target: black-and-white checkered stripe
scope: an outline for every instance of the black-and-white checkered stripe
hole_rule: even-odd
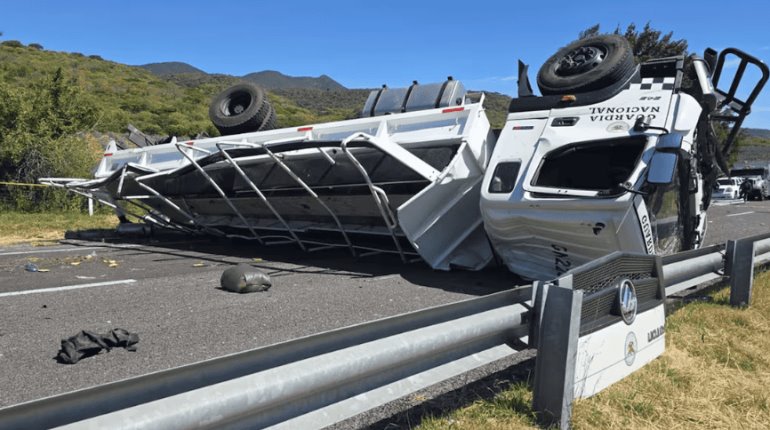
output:
[[[633,83],[629,86],[631,90],[670,90],[674,89],[675,77],[655,77],[653,78],[643,78],[641,83]]]

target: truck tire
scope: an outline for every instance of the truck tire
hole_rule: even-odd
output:
[[[269,112],[272,108],[267,100],[264,90],[252,83],[240,83],[226,89],[213,98],[209,108],[209,118],[222,135],[227,135],[258,131],[266,119]]]
[[[613,34],[596,36],[576,41],[562,48],[547,60],[540,69],[537,78],[538,87],[543,95],[557,95],[584,92],[598,90],[627,79],[635,72],[635,64],[632,50],[627,40],[622,36]]]
[[[260,131],[273,129],[277,128],[277,116],[274,109],[271,105],[265,117],[259,128]]]

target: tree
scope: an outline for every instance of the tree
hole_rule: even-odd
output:
[[[85,97],[75,79],[67,79],[59,68],[51,77],[28,87],[16,87],[0,82],[0,131],[0,180],[24,183],[35,183],[38,178],[47,176],[78,177],[86,176],[98,158],[100,148],[95,142],[84,140],[80,132],[92,129],[97,119],[98,112],[92,101]],[[14,209],[29,210],[39,210],[48,207],[71,207],[79,202],[51,189],[29,188],[10,188],[10,203]]]
[[[627,26],[626,30],[623,33],[618,25],[612,34],[622,35],[628,40],[637,61],[642,62],[652,58],[660,58],[687,54],[688,44],[685,39],[673,40],[673,31],[664,34],[659,30],[653,29],[648,21],[641,32],[637,30],[636,24],[632,23]],[[600,29],[600,25],[597,24],[584,30],[579,33],[579,39],[583,39],[601,34]]]

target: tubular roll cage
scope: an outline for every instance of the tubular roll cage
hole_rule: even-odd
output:
[[[399,239],[400,226],[386,192],[375,184],[363,165],[350,150],[354,148],[371,148],[393,157],[406,167],[428,181],[440,181],[446,176],[388,137],[388,118],[379,117],[376,136],[357,130],[341,140],[313,140],[312,127],[301,127],[297,130],[304,135],[270,140],[259,143],[248,142],[245,137],[238,141],[227,137],[217,138],[214,143],[215,151],[195,146],[195,141],[179,142],[174,138],[170,142],[189,164],[173,169],[161,171],[129,161],[120,167],[116,197],[145,213],[130,211],[92,188],[113,179],[114,175],[93,180],[74,178],[40,178],[39,183],[62,188],[98,202],[137,219],[165,228],[193,234],[202,231],[222,237],[254,240],[263,245],[295,243],[304,251],[316,251],[334,248],[347,248],[355,258],[384,253],[398,254],[404,263],[421,261],[419,253],[404,248]],[[368,189],[396,249],[377,248],[354,243],[338,216],[308,184],[283,161],[285,152],[315,149],[332,165],[337,163],[326,151],[333,148],[340,150],[360,174]],[[246,173],[241,166],[242,159],[265,155],[268,157],[290,177],[312,199],[329,214],[344,243],[333,243],[304,238],[290,224],[271,203],[265,193]],[[202,222],[190,210],[184,196],[180,196],[184,208],[145,182],[155,177],[172,174],[190,166],[202,175],[250,233],[250,236],[225,232],[214,226]],[[288,234],[259,234],[260,227],[252,225],[214,178],[204,170],[205,166],[222,162],[228,164],[256,195]],[[188,223],[178,223],[143,202],[154,199],[159,200],[186,219]],[[129,173],[135,173],[134,182],[149,193],[145,195],[123,195],[124,182]],[[453,158],[461,156],[468,146],[466,138],[460,134],[441,141],[459,140],[459,146]],[[477,110],[467,107],[442,110],[443,114]],[[459,125],[459,118],[455,116],[455,125]],[[199,158],[194,157],[195,152],[202,154]],[[478,106],[482,106],[483,97]]]
[[[722,157],[728,157],[746,116],[751,112],[751,107],[770,77],[770,70],[767,65],[753,56],[737,48],[729,47],[718,53],[712,48],[705,49],[703,60],[696,57],[695,68],[702,82],[706,82],[701,75],[704,74],[699,66],[699,61],[704,62],[713,71],[711,81],[713,88],[702,88],[706,98],[705,102],[710,114],[710,120],[732,123],[730,131],[720,149]],[[760,70],[761,76],[755,84],[745,101],[737,97],[737,92],[749,64]],[[724,91],[717,88],[724,68],[728,54],[734,56],[740,60],[728,91]],[[729,110],[733,115],[723,113],[725,109]]]

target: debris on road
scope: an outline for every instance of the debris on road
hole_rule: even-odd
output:
[[[239,293],[262,292],[268,290],[272,285],[270,276],[258,269],[246,264],[239,264],[228,269],[223,272],[221,279],[221,288],[225,290]]]
[[[192,265],[194,267],[205,267],[207,266],[203,263],[201,262],[197,262]]]
[[[51,271],[49,269],[39,268],[36,264],[32,263],[27,263],[24,267],[27,272],[31,272],[34,273],[36,272],[43,273]]]
[[[126,330],[120,328],[116,328],[104,334],[100,334],[83,330],[76,335],[61,341],[61,348],[56,357],[58,362],[64,364],[75,364],[82,359],[98,354],[103,350],[109,351],[113,348],[118,347],[122,347],[129,351],[136,351],[139,338],[136,333],[131,333]]]

